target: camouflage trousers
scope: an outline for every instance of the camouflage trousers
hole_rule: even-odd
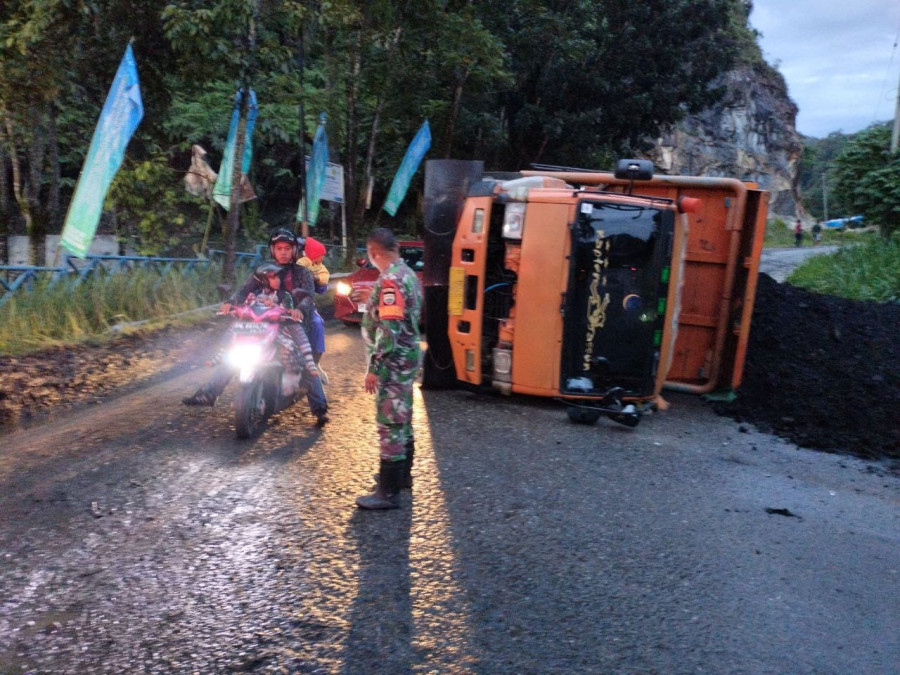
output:
[[[393,372],[379,373],[376,397],[376,424],[380,448],[380,458],[384,461],[396,461],[406,459],[406,446],[413,438],[412,422],[413,402],[413,388],[416,377],[416,371],[399,373]]]

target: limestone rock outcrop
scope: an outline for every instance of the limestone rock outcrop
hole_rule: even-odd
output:
[[[770,193],[769,217],[791,218],[804,215],[798,185],[798,164],[802,150],[801,137],[795,127],[797,106],[790,98],[783,77],[775,70],[764,63],[753,66],[745,65],[728,73],[721,84],[725,87],[725,94],[718,103],[696,115],[691,115],[657,139],[647,158],[654,160],[657,172],[665,174],[728,177],[754,182]]]

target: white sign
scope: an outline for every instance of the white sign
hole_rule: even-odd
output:
[[[339,203],[343,203],[344,199],[343,171],[342,165],[328,162],[325,174],[325,178],[319,199]],[[310,158],[306,156],[306,169],[308,172]]]

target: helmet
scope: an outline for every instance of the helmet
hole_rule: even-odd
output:
[[[277,275],[281,273],[281,266],[275,263],[267,262],[258,266],[255,270],[253,275],[256,280],[268,288],[268,281],[267,277],[270,275]]]
[[[295,260],[298,256],[299,249],[297,239],[292,230],[285,227],[279,227],[272,231],[268,241],[270,253],[274,259],[273,244],[281,242],[286,242],[291,244],[293,248],[292,255],[292,259]]]

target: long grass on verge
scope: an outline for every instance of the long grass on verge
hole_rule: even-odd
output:
[[[220,280],[221,269],[215,266],[183,275],[178,269],[163,275],[150,269],[95,276],[76,286],[68,281],[51,286],[46,282],[39,283],[29,292],[20,292],[0,308],[0,354],[20,354],[63,343],[68,343],[103,334],[115,325],[138,321],[152,321],[217,302],[216,283]]]
[[[794,247],[796,243],[792,225],[780,218],[775,218],[767,223],[764,238],[764,248],[781,248]],[[822,228],[820,245],[842,245],[867,241],[877,238],[877,233],[864,229],[844,229]],[[815,245],[810,230],[804,230],[801,245],[807,247]]]
[[[833,254],[813,256],[792,272],[786,282],[815,292],[858,300],[868,300],[880,302],[900,302],[900,234],[886,240],[882,238],[870,239],[859,245],[844,248]]]

